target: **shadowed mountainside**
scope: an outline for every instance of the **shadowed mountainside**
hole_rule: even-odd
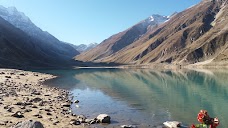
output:
[[[71,60],[76,55],[80,53],[69,45],[61,42],[53,36],[47,32],[43,31],[38,27],[34,24],[32,22],[24,13],[20,12],[14,7],[10,7],[6,8],[0,5],[0,67],[7,68],[29,68],[34,67],[38,68],[49,67],[68,67],[74,65],[83,65],[83,63],[76,61]]]
[[[47,32],[42,30],[33,23],[24,13],[20,12],[14,7],[10,7],[6,8],[0,5],[0,17],[1,17],[13,25],[17,28],[21,29],[23,31],[29,36],[30,36],[39,43],[39,46],[43,49],[45,49],[50,52],[49,53],[51,56],[51,54],[53,55],[58,54],[59,57],[66,58],[70,59],[79,54],[80,53],[68,44],[64,43],[63,43],[56,38],[52,35]]]
[[[53,51],[58,49],[51,48],[49,49],[48,47],[44,48],[39,40],[37,40],[32,37],[27,35],[26,33],[19,29],[15,27],[11,24],[0,17],[0,67],[5,67],[3,68],[10,67],[16,68],[37,67],[48,67],[63,66],[67,66],[71,63],[69,59],[61,56],[55,51]]]

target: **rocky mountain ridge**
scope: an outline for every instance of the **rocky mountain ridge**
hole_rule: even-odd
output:
[[[37,40],[39,40],[40,44],[43,48],[43,49],[47,48],[47,50],[54,52],[56,53],[49,53],[52,54],[57,54],[63,58],[67,58],[70,59],[76,55],[80,53],[69,45],[64,43],[63,43],[56,38],[52,35],[47,32],[42,30],[33,23],[23,12],[19,12],[15,7],[10,7],[6,8],[2,6],[0,6],[0,17],[1,17],[16,27],[20,29],[26,33],[28,35]]]
[[[34,25],[29,18],[22,13],[18,11],[14,7],[6,8],[0,6],[0,67],[9,68],[17,68],[24,69],[36,67],[36,68],[49,67],[68,67],[72,65],[72,63],[77,63],[77,61],[72,61],[72,57],[80,53],[69,45],[61,42],[57,39],[51,35],[46,32],[44,32],[39,28]]]
[[[99,44],[97,43],[91,43],[89,44],[82,44],[78,45],[70,44],[71,46],[81,53],[84,52],[85,52],[97,46]]]
[[[114,35],[108,39],[109,41],[106,40],[97,47],[87,52],[76,57],[77,60],[87,61],[106,62],[113,62],[123,64],[157,64],[162,63],[178,65],[201,64],[199,65],[211,64],[215,64],[226,65],[228,58],[228,37],[227,39],[228,29],[227,25],[228,23],[228,8],[226,0],[204,0],[200,2],[200,3],[172,16],[169,20],[157,26],[143,34],[136,33],[141,38],[134,40],[130,43],[125,45],[123,48],[118,50],[118,52],[109,52],[109,54],[103,57],[103,53],[106,53],[109,45],[115,44],[116,40],[123,38],[121,33],[125,33],[127,30],[118,34]],[[132,33],[128,35],[128,39],[135,37]],[[122,46],[125,42],[121,42]]]
[[[124,31],[116,34],[106,39],[102,42],[96,47],[86,52],[81,53],[80,55],[76,57],[77,60],[88,61],[95,61],[101,59],[102,59],[118,52],[134,42],[142,38],[144,34],[145,34],[155,28],[160,24],[168,20],[167,16],[153,15],[140,22]]]

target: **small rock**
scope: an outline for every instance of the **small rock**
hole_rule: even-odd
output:
[[[33,116],[37,117],[41,114],[37,113],[33,115]]]
[[[2,72],[0,74],[4,74],[6,73]]]
[[[89,124],[95,124],[96,122],[96,120],[94,119],[86,119],[85,122]]]
[[[49,111],[47,114],[48,115],[52,115]]]
[[[69,103],[65,103],[61,104],[63,107],[70,107],[72,105]]]
[[[42,99],[37,97],[38,98],[35,98],[29,101],[31,102],[35,102],[36,103],[42,101]]]
[[[75,100],[74,103],[79,103],[79,100]]]
[[[7,109],[9,108],[9,105],[7,105],[2,108]]]
[[[16,105],[24,106],[26,105],[22,102],[17,102],[17,103],[13,105]]]
[[[67,108],[63,108],[62,111],[65,112],[69,111],[69,109]]]
[[[83,115],[79,115],[78,117],[77,115],[77,120],[81,122],[82,123],[84,123],[87,118]]]
[[[41,93],[36,91],[35,91],[30,94],[37,95],[41,95]]]
[[[32,120],[28,120],[28,121],[19,122],[14,126],[11,128],[44,128],[44,126],[40,123],[42,122]]]
[[[132,125],[121,125],[121,128],[138,128],[136,126]]]
[[[80,121],[78,121],[74,119],[70,121],[70,124],[73,125],[80,125],[81,124]]]
[[[52,111],[48,108],[43,109],[47,112],[51,112]]]
[[[166,127],[171,128],[177,128],[181,126],[181,122],[175,121],[167,121],[163,123]]]
[[[39,104],[39,106],[45,106],[45,104],[49,104],[50,106],[51,102],[45,101],[41,101]]]
[[[12,112],[13,107],[9,107],[7,110],[8,112]]]
[[[101,114],[97,116],[97,120],[102,123],[110,123],[111,121],[110,122],[111,117],[109,115],[105,114]]]
[[[11,78],[11,76],[5,76],[5,78]]]
[[[25,116],[23,115],[22,114],[20,111],[18,111],[11,116],[18,118],[23,118]]]
[[[70,115],[74,116],[78,116],[76,114],[73,113]]]
[[[29,109],[25,109],[24,112],[31,112],[33,110]]]
[[[53,125],[58,125],[56,124],[60,122],[57,120],[53,120]]]
[[[38,115],[37,118],[43,118],[42,115]]]
[[[10,73],[10,75],[15,75],[15,73]]]
[[[21,106],[20,109],[25,109],[25,106]]]
[[[33,108],[39,108],[35,105],[30,106]]]
[[[29,105],[33,105],[33,103],[29,102],[25,102],[24,105],[25,106]]]

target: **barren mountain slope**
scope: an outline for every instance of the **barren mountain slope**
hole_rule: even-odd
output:
[[[76,55],[76,60],[89,61],[96,61],[103,58],[116,53],[122,49],[123,49],[134,42],[138,40],[146,33],[159,24],[162,23],[168,19],[167,17],[158,15],[153,15],[151,16],[145,20],[142,21],[128,29],[124,31],[114,35],[105,40],[100,44],[96,47],[92,49],[77,56]]]
[[[127,64],[138,64],[161,63],[184,64],[192,64],[202,62],[204,62],[200,64],[206,64],[214,62],[225,63],[228,59],[228,49],[227,51],[228,39],[227,35],[228,33],[228,21],[227,17],[228,13],[227,0],[204,0],[198,4],[186,10],[175,15],[170,20],[159,26],[155,29],[148,31],[142,36],[140,38],[117,52],[106,57],[101,58],[95,61],[102,62],[113,62]]]
[[[184,11],[176,15],[169,21],[162,25],[144,38],[149,39],[147,41],[136,47],[132,47],[131,49],[124,49],[119,53],[107,58],[102,60],[107,62],[112,61],[120,63],[135,63],[139,64],[146,63],[176,63],[185,64],[194,63],[211,59],[214,61],[225,61],[227,54],[227,32],[227,21],[228,23],[227,14],[227,2],[220,0],[216,1],[203,1],[199,4]]]

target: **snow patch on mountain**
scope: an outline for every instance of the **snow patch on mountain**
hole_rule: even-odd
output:
[[[91,49],[96,47],[98,44],[99,43],[92,43],[88,44],[81,44],[79,45],[69,44],[76,49],[76,50],[80,52],[80,53],[85,52]]]
[[[166,16],[162,16],[157,14],[153,14],[155,15],[152,15],[140,23],[144,23],[146,26],[150,25],[154,25],[163,23],[167,20],[170,19]]]
[[[150,16],[149,19],[150,21],[154,21],[154,20],[153,16]]]

